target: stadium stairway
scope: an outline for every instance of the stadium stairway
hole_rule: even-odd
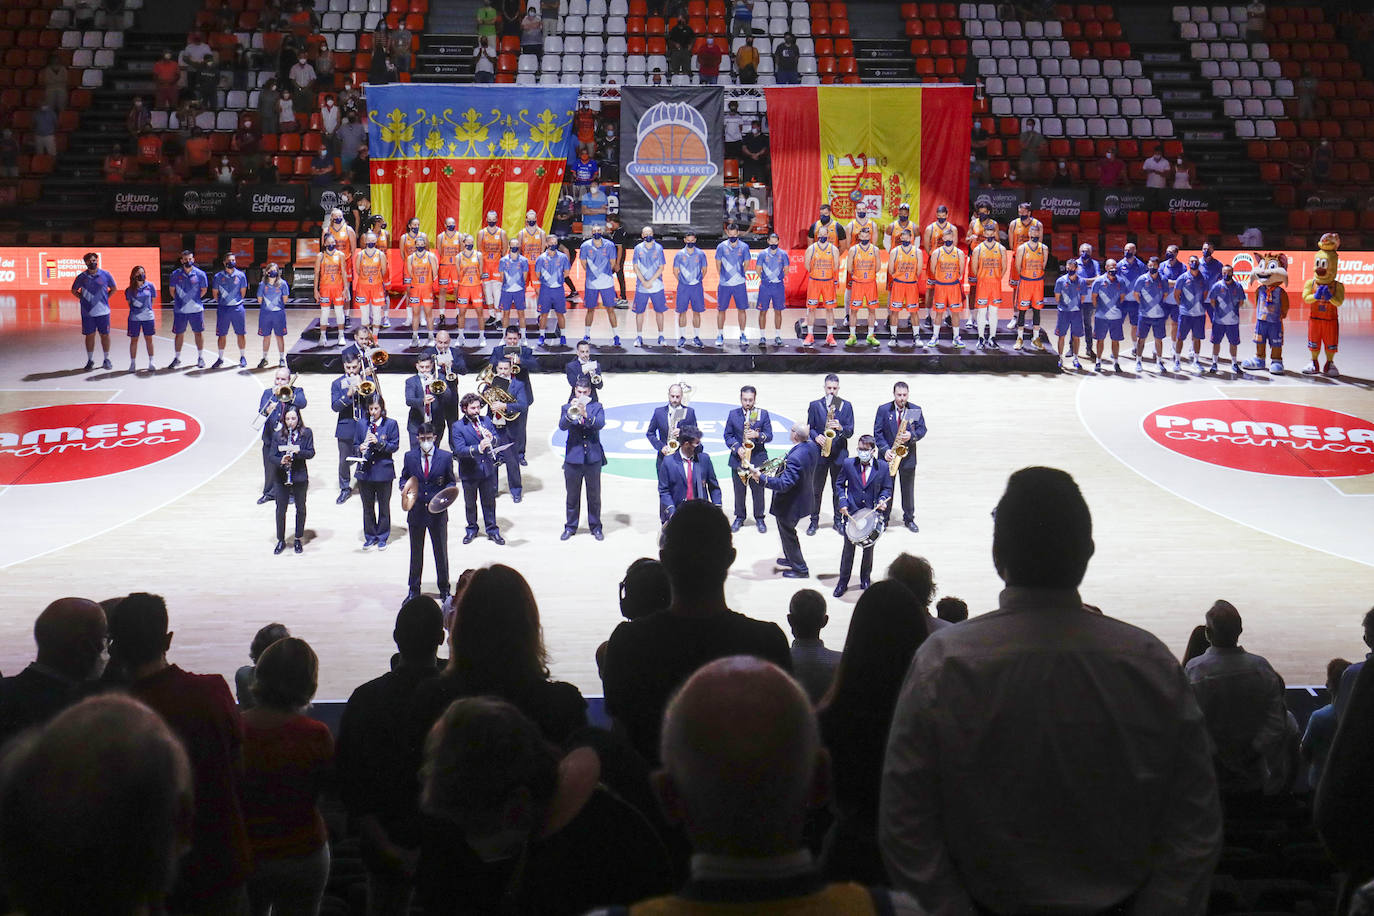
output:
[[[480,7],[486,4],[481,0],[432,0],[428,13],[427,28],[430,32],[443,35],[466,34],[476,34],[476,15]]]
[[[901,18],[899,5],[894,3],[864,2],[856,2],[852,1],[847,4],[850,27],[850,37],[855,40],[857,51],[858,39],[888,38],[902,35],[903,23]]]

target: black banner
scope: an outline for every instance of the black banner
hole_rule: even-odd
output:
[[[163,216],[168,209],[168,194],[165,186],[154,184],[130,184],[118,183],[109,188],[107,209],[110,214],[116,216],[151,217]]]
[[[172,203],[174,216],[190,218],[218,218],[232,216],[237,210],[236,192],[233,185],[216,183],[207,185],[175,185],[168,188]]]
[[[1087,188],[1077,187],[1059,187],[1055,188],[1034,188],[1029,197],[1032,210],[1049,210],[1054,217],[1077,218],[1082,211],[1089,209],[1091,202],[1091,193]]]
[[[241,214],[244,218],[255,219],[297,219],[306,218],[307,196],[307,187],[299,184],[288,184],[284,185],[244,185],[240,188],[239,197]]]
[[[626,87],[621,89],[621,147],[620,218],[634,235],[644,225],[654,225],[673,232],[693,231],[715,235],[721,233],[723,189],[723,91],[717,86],[679,87]]]
[[[1027,189],[1009,188],[993,188],[987,187],[975,189],[971,195],[971,209],[975,210],[981,203],[987,203],[990,207],[994,219],[1004,225],[1017,216],[1019,203],[1027,199]]]
[[[1093,193],[1094,207],[1101,212],[1103,221],[1109,224],[1125,222],[1128,214],[1132,211],[1146,211],[1151,209],[1149,192],[1142,188],[1112,188],[1108,189],[1096,189]]]

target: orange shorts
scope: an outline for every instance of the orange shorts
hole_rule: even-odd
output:
[[[943,284],[936,282],[932,282],[931,289],[933,291],[932,308],[947,308],[953,310],[963,309],[962,290],[961,284],[955,283]]]
[[[484,302],[482,287],[479,285],[460,285],[456,287],[455,297],[458,305],[468,305],[474,307],[481,307]]]
[[[1328,352],[1337,352],[1339,340],[1339,321],[1335,319],[1316,319],[1310,318],[1308,324],[1308,349],[1317,350],[1324,346]]]
[[[438,285],[442,288],[457,284],[458,269],[456,264],[451,265],[440,265],[437,274]]]
[[[348,305],[348,300],[344,293],[344,289],[342,285],[322,285],[319,289],[317,300],[322,305],[337,304]]]
[[[1000,306],[1004,298],[1004,291],[999,283],[984,281],[977,284],[976,291],[973,295],[975,307]]]
[[[1023,311],[1032,308],[1039,310],[1043,307],[1044,289],[1044,277],[1032,279],[1021,278],[1016,288],[1015,298],[1016,308]]]
[[[417,305],[432,306],[435,300],[435,296],[433,287],[429,285],[416,285],[410,287],[407,291],[407,296],[408,302],[412,305]]]
[[[848,302],[850,308],[854,308],[869,305],[876,307],[879,303],[877,284],[875,280],[868,281],[857,281],[849,287]]]
[[[357,305],[385,306],[388,302],[388,297],[383,287],[379,284],[374,285],[360,284],[354,288],[354,300]]]
[[[806,298],[808,304],[824,304],[834,308],[836,300],[836,283],[835,279],[821,280],[808,278],[808,282]]]
[[[893,309],[902,310],[921,306],[922,300],[919,282],[910,282],[894,281],[889,296],[889,308]]]

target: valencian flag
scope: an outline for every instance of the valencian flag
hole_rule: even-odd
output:
[[[830,204],[834,218],[843,223],[853,218],[860,201],[883,228],[895,217],[902,201],[911,205],[911,218],[923,226],[935,220],[935,208],[944,203],[956,221],[968,215],[970,136],[973,88],[960,86],[904,87],[841,86],[766,88],[765,93],[770,131],[770,155],[774,187],[788,190],[775,195],[774,227],[785,245],[806,245],[805,234],[822,203]]]
[[[486,212],[496,210],[501,226],[512,235],[524,226],[526,211],[533,208],[546,231],[551,224],[574,136],[571,128],[579,87],[532,87],[508,85],[469,85],[391,84],[366,87],[369,122],[369,152],[372,212],[384,216],[397,236],[412,216],[419,217],[422,230],[433,238],[449,215],[455,218],[461,231],[474,234],[483,224]]]

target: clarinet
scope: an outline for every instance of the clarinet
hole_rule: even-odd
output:
[[[287,449],[286,454],[289,459],[285,483],[289,487],[293,485],[293,471],[295,451],[291,447],[295,446],[297,433],[294,429],[287,434]]]

